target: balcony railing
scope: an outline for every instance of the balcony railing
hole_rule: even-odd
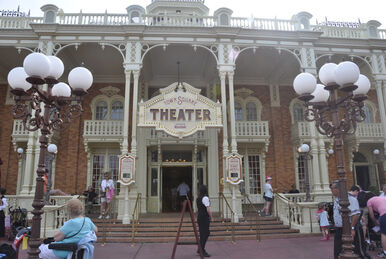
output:
[[[384,134],[381,123],[359,123],[356,130],[355,135],[356,138],[371,138],[378,139],[382,142],[383,142]]]
[[[238,139],[246,138],[247,139],[265,139],[269,138],[269,126],[268,121],[240,121],[236,122],[236,135]]]
[[[215,27],[217,26],[264,30],[285,31],[294,31],[301,27],[296,20],[280,19],[251,18],[239,17],[231,17],[228,25],[218,24],[218,17],[214,16],[200,16],[194,15],[172,14],[156,15],[158,14],[145,14],[135,19],[130,19],[128,15],[124,13],[120,14],[96,13],[58,13],[55,23],[66,25],[134,25],[159,26],[172,26],[177,27],[181,26],[202,27]],[[321,32],[323,37],[362,39],[369,38],[367,25],[363,24],[357,27],[343,26],[342,27],[322,24],[311,25],[309,30]],[[14,17],[0,16],[0,29],[30,29],[30,23],[44,23],[43,17]],[[374,37],[381,39],[386,39],[386,29],[380,29]],[[186,1],[194,1],[192,0],[183,0]]]
[[[123,131],[123,121],[116,121],[94,120],[86,120],[84,124],[84,137],[122,137]]]
[[[310,124],[307,122],[298,122],[294,124],[293,123],[291,134],[293,139],[303,139],[310,138],[311,136]]]
[[[23,136],[28,136],[29,132],[29,131],[25,129],[24,125],[22,120],[14,120],[13,126],[13,130],[12,134],[14,137]]]

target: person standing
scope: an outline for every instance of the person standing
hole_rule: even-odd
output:
[[[107,215],[106,218],[109,219],[110,217],[111,202],[114,196],[114,183],[112,179],[110,179],[110,173],[106,171],[104,175],[105,179],[101,181],[101,200],[100,215],[97,219],[102,219],[103,215]]]
[[[210,230],[209,229],[210,225],[210,221],[214,221],[213,220],[212,214],[210,208],[210,201],[208,197],[208,191],[207,186],[203,185],[199,187],[199,195],[196,201],[198,212],[197,220],[199,228],[200,236],[200,245],[204,255],[204,257],[210,257],[210,255],[206,252],[205,247],[207,241],[210,234]],[[199,253],[199,250],[197,250],[197,253]]]
[[[325,204],[323,202],[318,204],[317,219],[318,217],[319,223],[322,231],[323,239],[322,237],[321,241],[328,241],[330,237],[328,228],[329,226],[328,216],[327,212],[324,207],[325,207]]]
[[[372,197],[372,198],[368,200],[367,204],[369,216],[374,223],[378,226],[380,226],[381,234],[381,238],[383,250],[383,252],[380,252],[377,256],[382,258],[386,258],[386,199],[378,196],[379,197]],[[377,220],[374,215],[374,212],[378,212],[380,217]]]
[[[333,195],[335,197],[333,211],[333,216],[335,225],[334,246],[334,259],[338,259],[342,251],[342,240],[343,224],[341,212],[341,208],[339,204],[339,182],[335,181],[330,184],[330,188]],[[351,234],[354,239],[355,233],[355,227],[359,220],[360,215],[360,211],[358,201],[355,196],[348,194],[349,205],[348,209],[350,210],[349,214],[351,225]]]
[[[2,188],[0,188],[0,196],[1,194],[0,203],[0,237],[4,237],[5,235],[5,211],[8,206],[7,200],[4,196],[6,192],[6,189]]]
[[[185,182],[184,180],[183,182],[178,185],[177,190],[177,191],[179,195],[180,206],[182,210],[182,205],[183,203],[186,199],[186,195],[190,192],[190,188],[189,187]]]
[[[264,208],[260,211],[261,216],[264,211],[265,215],[266,216],[270,216],[270,207],[273,201],[273,190],[271,184],[272,177],[268,176],[266,178],[266,183],[264,186],[264,194],[263,198],[266,200]]]

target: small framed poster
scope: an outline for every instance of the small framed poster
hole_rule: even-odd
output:
[[[242,156],[238,154],[233,154],[226,157],[226,170],[227,174],[226,181],[232,184],[238,184],[243,181],[242,172]]]
[[[135,157],[131,155],[121,155],[119,159],[119,182],[124,185],[129,185],[135,182]]]

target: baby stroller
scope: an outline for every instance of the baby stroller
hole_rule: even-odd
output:
[[[11,232],[9,238],[10,241],[14,239],[16,236],[18,232],[18,230],[17,229],[21,227],[27,227],[27,209],[18,207],[14,209],[11,205],[8,210],[9,211],[11,227]]]

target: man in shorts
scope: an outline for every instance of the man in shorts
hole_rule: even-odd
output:
[[[383,252],[380,252],[377,256],[382,258],[386,258],[386,198],[377,196],[372,198],[368,200],[367,204],[369,215],[372,221],[378,226],[380,226],[381,234],[381,238],[382,242]],[[377,219],[375,218],[374,213],[375,212],[379,213],[379,218]]]

